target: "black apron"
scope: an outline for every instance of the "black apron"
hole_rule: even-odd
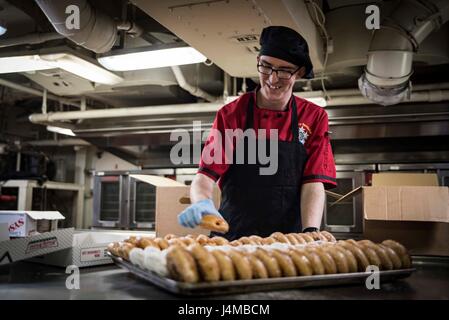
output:
[[[301,232],[300,200],[301,182],[307,157],[305,148],[299,139],[296,99],[292,95],[291,126],[293,141],[278,141],[278,171],[273,175],[260,175],[259,169],[264,166],[260,164],[258,158],[255,164],[249,164],[247,155],[248,147],[248,142],[246,138],[244,146],[245,154],[245,164],[236,164],[234,151],[234,162],[223,177],[222,186],[222,198],[219,210],[229,224],[230,228],[228,234],[212,234],[223,236],[229,240],[233,240],[243,236],[256,235],[266,237],[277,231],[284,233]],[[251,92],[247,113],[246,125],[245,129],[254,128],[254,96]],[[265,150],[269,151],[269,143],[268,139],[263,142],[267,144]]]

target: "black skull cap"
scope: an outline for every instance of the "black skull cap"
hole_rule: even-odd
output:
[[[300,67],[304,66],[306,71],[304,78],[309,79],[313,78],[313,66],[309,54],[309,50],[307,42],[299,33],[292,29],[284,26],[270,26],[263,29],[260,38],[261,49],[259,55],[266,55],[287,61]]]

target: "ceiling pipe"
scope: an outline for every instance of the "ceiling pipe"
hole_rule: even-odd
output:
[[[416,92],[426,90],[434,90],[449,89],[449,82],[445,82],[441,83],[425,84],[417,85],[413,85],[412,92]],[[326,90],[327,95],[331,97],[331,101],[334,97],[347,96],[361,96],[360,90],[356,89],[337,89],[335,90]],[[310,91],[294,92],[295,95],[305,98],[310,97],[324,97],[324,92],[321,90],[317,90],[315,91]]]
[[[410,99],[403,100],[401,103],[412,102],[434,102],[449,101],[449,90],[429,90],[427,91],[423,91],[415,92],[411,94]],[[342,96],[340,97],[335,97],[327,101],[327,106],[330,107],[334,106],[351,105],[357,105],[376,104],[376,103],[362,96]]]
[[[216,97],[209,94],[200,88],[196,86],[193,86],[187,82],[182,71],[181,70],[179,66],[172,66],[171,68],[180,87],[196,97],[198,97],[210,102],[214,102],[217,101],[222,100],[222,98]]]
[[[185,104],[158,106],[141,107],[95,110],[79,111],[57,112],[51,112],[44,114],[32,114],[29,118],[31,122],[41,124],[48,124],[56,122],[86,119],[121,118],[141,116],[145,116],[149,117],[186,114],[193,114],[216,113],[223,105],[223,103],[194,103],[192,104]],[[411,99],[403,102],[432,102],[449,101],[449,90],[425,90],[411,94]],[[336,106],[359,105],[374,104],[371,101],[361,96],[340,96],[328,101],[328,106]]]
[[[44,97],[44,92],[40,90],[35,89],[25,86],[0,78],[0,85],[16,90],[27,93],[33,95]],[[46,95],[48,99],[59,102],[65,105],[76,106],[74,107],[80,108],[80,104],[76,102],[48,93]]]
[[[101,109],[82,111],[54,112],[50,112],[46,114],[32,114],[29,118],[32,123],[39,123],[59,121],[65,121],[87,119],[118,118],[122,118],[136,116],[152,116],[184,114],[190,114],[213,113],[217,111],[222,107],[222,103],[193,103],[191,104],[185,104],[158,106],[136,107],[130,108],[108,109]]]
[[[65,37],[58,33],[53,33],[55,32],[51,33],[43,33],[31,34],[19,37],[12,38],[1,40],[0,41],[0,48],[9,47],[19,45],[29,45],[42,43],[53,40],[64,39]]]
[[[50,140],[44,140],[28,141],[24,144],[32,146],[38,146],[42,147],[47,146],[49,147],[54,146],[59,146],[57,147],[64,146],[90,146],[91,144],[85,140],[73,138],[73,139]]]
[[[411,92],[411,85],[409,80],[413,72],[412,68],[413,56],[418,50],[420,43],[432,32],[448,21],[449,17],[449,4],[447,0],[411,0],[407,1],[401,1],[392,14],[383,21],[379,29],[375,31],[369,48],[367,65],[363,74],[359,79],[359,88],[362,94],[373,102],[384,105],[390,105],[398,103],[408,97]]]

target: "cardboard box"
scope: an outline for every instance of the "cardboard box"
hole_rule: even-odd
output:
[[[146,175],[130,175],[130,176],[139,180],[150,184],[156,187],[156,201],[155,215],[156,225],[155,229],[157,237],[162,237],[168,234],[174,234],[180,236],[191,234],[208,234],[211,232],[198,227],[193,229],[181,227],[178,223],[177,216],[180,213],[190,205],[190,187],[174,180],[158,176]],[[214,192],[214,203],[218,209],[219,204],[219,193]]]
[[[58,220],[65,219],[63,215],[57,211],[0,211],[0,223],[8,223],[9,237],[26,237],[40,233],[57,230],[57,226]]]
[[[378,242],[388,239],[394,239],[404,244],[413,255],[428,255],[449,256],[449,189],[445,187],[439,187],[436,174],[421,174],[389,173],[387,174],[373,174],[373,187],[363,187],[364,233],[365,238]]]
[[[14,262],[50,253],[69,248],[72,246],[74,228],[68,228],[66,229],[62,229],[27,237],[8,240],[0,242],[0,265],[8,264]]]
[[[402,221],[449,222],[449,187],[420,186],[416,187],[408,186],[374,186],[372,187],[363,187],[363,200],[364,218],[367,220]]]
[[[128,238],[132,235],[137,236],[154,236],[154,232],[149,232],[119,231],[92,230],[86,231],[81,230],[75,232],[73,236],[73,243],[71,248],[48,254],[36,257],[30,260],[31,261],[55,266],[66,267],[70,265],[77,265],[79,268],[92,266],[109,264],[113,263],[112,259],[107,256],[106,251],[108,243],[122,241]]]

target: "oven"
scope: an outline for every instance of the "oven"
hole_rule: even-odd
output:
[[[93,226],[99,228],[115,228],[124,229],[155,230],[155,210],[156,206],[155,195],[155,186],[141,181],[131,176],[134,174],[140,174],[157,175],[171,178],[175,178],[174,169],[150,169],[152,170],[128,171],[114,171],[96,172],[94,179],[93,201],[94,205],[93,220]]]
[[[346,238],[349,236],[357,237],[362,235],[363,231],[363,205],[361,192],[356,192],[352,195],[347,197],[343,200],[338,201],[341,197],[358,188],[369,184],[372,172],[375,172],[375,165],[365,165],[361,166],[347,165],[337,165],[336,179],[337,181],[337,187],[326,192],[326,202],[322,224],[322,228],[336,235],[340,234]]]
[[[128,218],[126,212],[125,194],[127,174],[120,172],[111,172],[107,173],[103,172],[98,172],[94,178],[93,205],[93,215],[94,219],[93,224],[94,227],[119,228],[126,228]]]

